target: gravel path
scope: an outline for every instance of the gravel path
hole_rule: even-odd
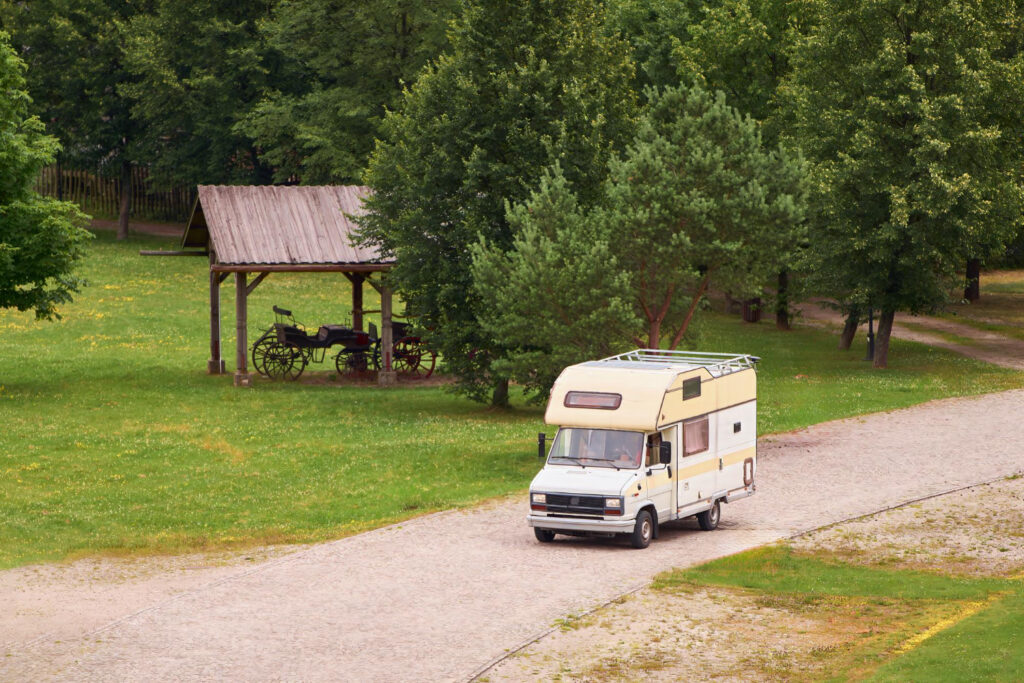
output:
[[[199,679],[400,681],[462,680],[567,614],[585,611],[645,582],[664,569],[692,564],[915,498],[1024,471],[1024,390],[967,399],[944,400],[904,410],[828,423],[760,441],[759,494],[725,508],[720,530],[701,533],[691,521],[668,530],[646,551],[633,551],[624,543],[570,538],[547,545],[538,544],[524,522],[525,501],[518,498],[490,503],[471,510],[443,513],[260,561],[196,570],[183,579],[180,568],[139,578],[109,578],[115,589],[82,578],[79,564],[42,571],[25,568],[0,573],[0,604],[29,605],[22,596],[59,588],[60,602],[0,611],[0,680],[166,680]],[[100,618],[88,607],[103,602]]]

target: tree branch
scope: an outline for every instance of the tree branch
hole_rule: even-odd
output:
[[[702,280],[692,300],[686,315],[680,327],[674,336],[669,350],[675,350],[679,344],[688,327],[691,322],[697,306],[700,300],[706,291],[710,277],[710,272],[707,272]]]

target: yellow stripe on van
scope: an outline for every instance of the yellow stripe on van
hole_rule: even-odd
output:
[[[688,467],[681,467],[678,476],[681,479],[685,479],[712,471],[717,470],[719,466],[717,457]]]
[[[748,458],[754,458],[756,453],[756,447],[751,447],[744,449],[727,454],[722,457],[724,468],[732,465],[741,463]]]

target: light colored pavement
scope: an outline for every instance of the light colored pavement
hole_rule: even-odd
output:
[[[1024,390],[967,399],[944,400],[904,410],[829,423],[760,441],[757,495],[724,508],[722,528],[708,534],[689,522],[667,531],[645,551],[632,550],[623,542],[562,538],[550,545],[538,544],[525,524],[525,502],[517,499],[424,517],[396,526],[308,548],[247,567],[218,567],[189,577],[191,588],[166,599],[126,597],[119,611],[116,591],[109,591],[102,628],[82,608],[98,588],[85,581],[78,591],[68,587],[60,610],[65,616],[0,613],[0,633],[18,633],[0,653],[0,680],[300,680],[419,681],[464,680],[483,665],[570,613],[585,611],[651,579],[658,572],[728,554],[832,522],[946,490],[1024,471]],[[10,596],[11,582],[0,575],[0,605]],[[16,575],[29,583],[19,589],[33,591],[29,572]],[[33,632],[32,623],[44,624],[45,632]]]

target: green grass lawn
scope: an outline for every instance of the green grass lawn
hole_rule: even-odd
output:
[[[872,627],[843,646],[822,651],[820,664],[831,680],[936,681],[1019,681],[1024,674],[1024,587],[1020,580],[955,576],[932,572],[887,569],[835,562],[826,554],[795,553],[785,546],[768,546],[726,557],[692,568],[664,573],[655,580],[654,589],[685,592],[697,586],[725,586],[739,588],[761,596],[774,596],[772,603],[795,613],[812,604],[852,606],[853,611],[871,615]],[[781,678],[821,678],[805,671],[790,671]],[[920,637],[938,624],[927,638]]]
[[[962,302],[951,304],[942,315],[947,319],[968,325],[977,329],[994,332],[1019,339],[1024,339],[1024,270],[987,271],[981,275],[981,297],[978,301],[971,303]]]
[[[208,352],[207,264],[202,258],[138,257],[138,249],[175,248],[172,240],[141,237],[117,244],[108,233],[99,233],[81,270],[90,283],[56,323],[37,322],[28,314],[0,310],[0,567],[100,553],[169,552],[273,542],[305,542],[337,537],[420,514],[523,490],[538,467],[535,432],[543,430],[542,408],[517,402],[513,409],[498,412],[451,395],[441,387],[408,385],[387,390],[335,381],[332,364],[314,365],[310,382],[276,384],[258,380],[252,389],[234,389],[230,376],[205,375]],[[972,394],[1024,386],[1023,375],[917,345],[893,341],[890,371],[872,371],[860,351],[836,352],[835,337],[810,328],[782,334],[769,324],[746,325],[733,318],[707,316],[701,350],[751,353],[761,356],[759,396],[760,433],[783,431],[834,418],[910,405],[937,397]],[[250,341],[272,321],[271,304],[283,304],[309,325],[350,320],[348,280],[331,274],[274,274],[256,289],[250,300]],[[222,296],[224,357],[233,359],[233,288],[225,284]],[[367,308],[377,308],[367,287]]]

